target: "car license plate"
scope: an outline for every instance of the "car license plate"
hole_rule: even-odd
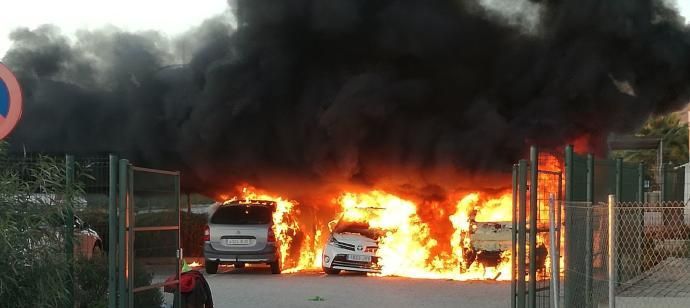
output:
[[[371,262],[371,256],[365,255],[353,255],[349,254],[351,255],[347,255],[347,260],[350,261],[367,262]]]
[[[250,239],[225,239],[225,244],[228,245],[249,245],[250,243]]]

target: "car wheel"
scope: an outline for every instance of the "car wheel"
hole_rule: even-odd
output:
[[[209,260],[205,260],[205,270],[207,274],[216,274],[218,269],[218,262],[211,261]]]
[[[245,267],[245,263],[235,263],[234,266],[234,268],[243,268]]]
[[[338,275],[341,271],[340,269],[336,269],[325,267],[323,267],[323,270],[326,274],[331,275]]]
[[[281,273],[281,269],[280,262],[278,259],[277,261],[270,263],[271,271],[272,274],[279,274]]]

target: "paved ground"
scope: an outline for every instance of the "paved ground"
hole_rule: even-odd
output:
[[[670,257],[655,266],[632,281],[625,283],[623,287],[626,290],[617,296],[626,297],[690,297],[690,259]]]
[[[251,268],[239,269],[225,268],[225,272],[206,276],[212,289],[214,300],[218,308],[229,307],[375,307],[379,308],[394,307],[509,307],[510,287],[509,282],[487,282],[479,281],[467,282],[440,280],[429,280],[394,277],[370,277],[352,274],[342,274],[338,276],[328,276],[318,272],[276,275],[271,275],[268,268]],[[317,297],[323,298],[323,301],[311,301]]]
[[[622,287],[625,290],[616,296],[616,306],[629,308],[644,307],[690,307],[690,259],[684,258],[675,258],[671,257],[663,261],[637,278],[625,283]]]

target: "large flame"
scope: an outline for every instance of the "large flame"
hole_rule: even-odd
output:
[[[337,213],[335,217],[319,217],[317,221],[327,222],[343,217],[349,220],[367,222],[369,226],[383,231],[378,239],[379,248],[377,252],[381,273],[375,275],[438,279],[469,280],[491,279],[496,280],[511,280],[511,260],[510,241],[512,217],[512,192],[508,190],[500,193],[490,193],[479,191],[464,193],[449,201],[433,203],[418,202],[381,190],[372,190],[361,192],[344,192],[332,199]],[[243,187],[240,195],[230,200],[256,199],[276,201],[277,206],[273,219],[276,236],[281,243],[280,249],[285,273],[307,270],[320,269],[322,249],[329,231],[324,224],[313,221],[300,221],[298,203],[269,193],[264,193],[250,187]],[[540,217],[548,216],[548,199],[550,194],[559,194],[563,180],[558,176],[561,165],[554,155],[541,155],[539,169],[549,172],[539,174],[539,205]],[[479,254],[487,251],[478,251],[475,246],[482,241],[488,242],[496,248],[487,250],[490,262],[480,260]],[[502,230],[493,235],[479,232],[493,225]],[[548,243],[547,234],[538,233],[538,247]]]
[[[280,244],[281,262],[284,268],[283,273],[289,273],[307,269],[321,268],[321,238],[322,232],[319,228],[311,234],[307,234],[308,229],[301,225],[297,219],[297,208],[298,202],[263,192],[259,192],[256,188],[249,186],[241,187],[241,195],[234,197],[224,202],[230,202],[236,200],[259,200],[274,201],[276,204],[276,209],[273,215],[273,227],[276,238]],[[296,239],[300,236],[304,237],[304,241],[300,243],[300,246],[295,249]],[[227,194],[221,197],[227,198]]]
[[[289,200],[279,197],[264,193],[257,192],[254,188],[248,187],[242,187],[242,193],[239,197],[235,197],[227,201],[225,203],[237,200],[245,200],[249,203],[249,200],[261,200],[274,201],[276,204],[276,208],[273,214],[273,227],[276,238],[280,244],[281,262],[284,265],[289,256],[290,249],[293,243],[294,238],[300,228],[299,223],[293,218],[292,214],[296,207],[297,202]]]
[[[511,195],[503,195],[496,199],[481,199],[479,193],[471,193],[457,202],[455,213],[448,217],[454,231],[449,240],[452,251],[435,251],[442,239],[431,237],[431,226],[418,215],[418,206],[413,202],[379,190],[365,193],[346,193],[337,198],[337,203],[342,207],[343,213],[348,219],[367,221],[371,227],[386,230],[385,234],[379,238],[379,248],[378,252],[381,268],[381,275],[390,275],[419,278],[469,280],[470,279],[497,279],[506,280],[510,279],[510,251],[504,251],[501,256],[501,261],[497,266],[487,267],[478,262],[469,263],[464,260],[463,249],[469,248],[469,233],[472,219],[475,211],[489,218],[496,218],[500,221],[510,221]],[[380,208],[380,211],[364,211],[363,208]]]

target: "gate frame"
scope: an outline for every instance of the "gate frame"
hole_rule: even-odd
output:
[[[117,254],[117,287],[115,293],[111,293],[113,300],[109,300],[109,308],[115,308],[116,303],[118,308],[134,308],[134,293],[172,285],[176,285],[174,295],[175,307],[181,307],[181,300],[179,284],[183,255],[181,247],[180,188],[180,172],[152,169],[133,166],[127,159],[119,159],[118,181],[114,179],[115,174],[111,174],[111,184],[119,181],[117,204],[118,233]],[[176,264],[176,280],[153,284],[133,289],[134,271],[134,242],[136,238],[136,232],[151,232],[154,231],[176,231],[177,235]],[[134,211],[134,171],[170,176],[174,177],[174,189],[177,217],[177,226],[136,227]],[[115,220],[115,212],[111,210],[110,217],[111,222]],[[115,190],[112,185],[110,191],[112,201]],[[117,160],[111,155],[111,163]],[[109,287],[109,291],[115,289],[114,285]],[[116,168],[111,165],[111,171]],[[111,235],[110,239],[115,238]],[[115,245],[113,242],[111,247]]]
[[[531,146],[530,151],[530,160],[521,160],[513,168],[513,245],[511,249],[513,258],[512,267],[513,275],[511,287],[511,308],[537,307],[537,293],[550,290],[551,285],[537,286],[537,264],[536,259],[537,233],[541,233],[537,225],[540,201],[539,196],[539,174],[545,174],[555,176],[558,181],[556,198],[562,200],[563,188],[562,184],[564,170],[539,170],[539,152],[537,146]],[[560,252],[560,241],[562,234],[561,230],[562,224],[561,217],[563,202],[554,202],[554,211],[556,223],[555,232],[558,239],[555,243],[551,243]],[[560,262],[556,262],[557,275],[560,275]],[[544,204],[551,205],[547,200],[543,200]],[[555,285],[560,290],[560,282]],[[529,190],[529,200],[526,198]],[[529,203],[529,214],[527,211]],[[528,281],[525,276],[529,277]]]

